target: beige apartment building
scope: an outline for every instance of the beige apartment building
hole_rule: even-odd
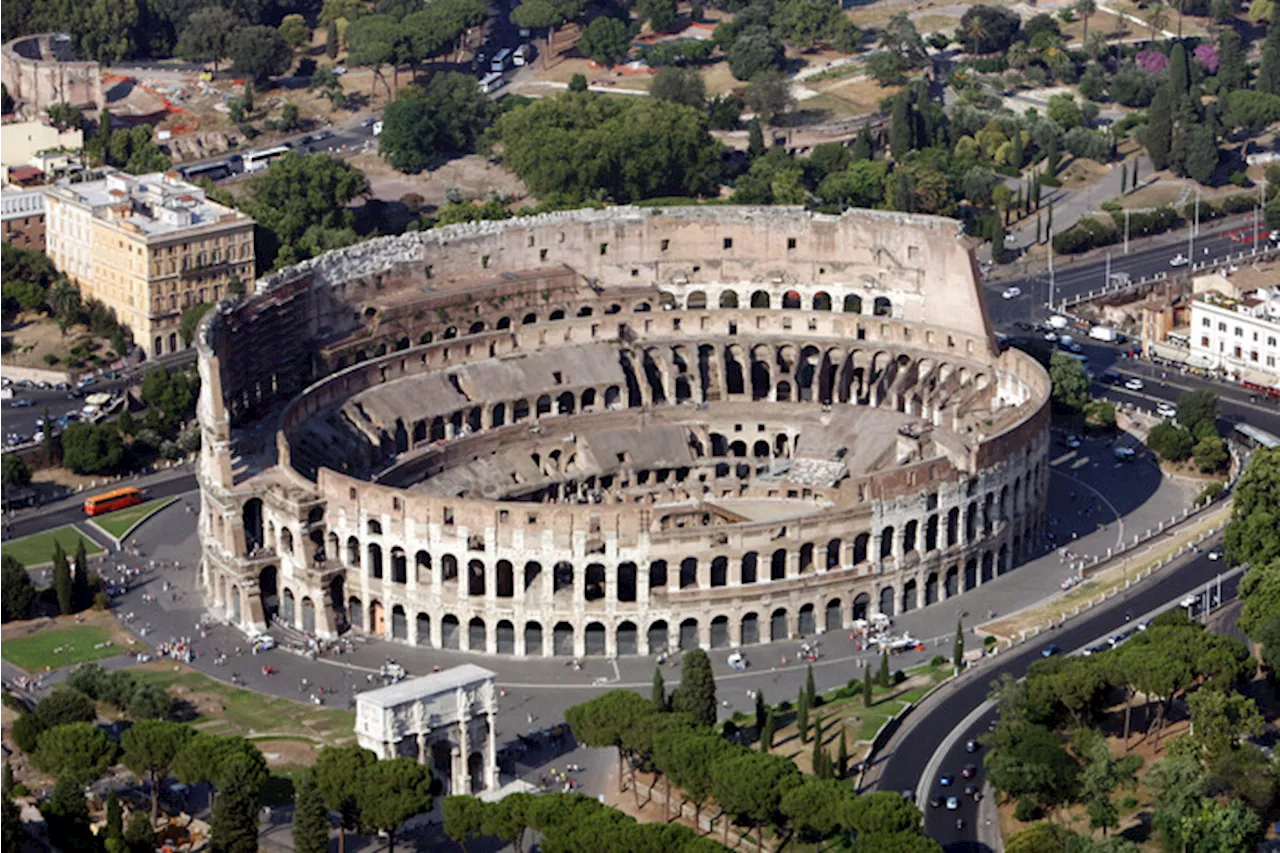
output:
[[[225,296],[233,276],[250,286],[254,278],[254,221],[249,216],[209,200],[201,188],[181,180],[175,173],[158,173],[136,176],[115,172],[97,181],[58,184],[48,190],[46,201],[46,253],[78,285],[84,298],[96,298],[114,310],[120,321],[131,329],[135,340],[150,357],[179,351],[185,346],[178,332],[182,310],[203,302],[215,302]]]

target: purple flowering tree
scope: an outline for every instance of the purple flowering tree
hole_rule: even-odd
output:
[[[1192,58],[1197,62],[1210,74],[1216,73],[1219,66],[1219,58],[1216,46],[1210,43],[1202,42],[1193,51]]]
[[[1139,68],[1150,74],[1158,74],[1167,70],[1169,66],[1169,61],[1167,56],[1163,53],[1154,49],[1147,49],[1138,53],[1136,57],[1136,62]]]

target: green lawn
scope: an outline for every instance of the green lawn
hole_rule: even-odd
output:
[[[175,501],[177,497],[170,497],[164,499],[142,503],[125,509],[109,513],[93,518],[92,523],[98,526],[114,538],[119,539],[133,526],[144,519],[166,507]]]
[[[170,691],[180,700],[189,692],[202,713],[193,721],[200,730],[216,734],[305,733],[329,743],[341,744],[354,738],[355,715],[349,711],[323,706],[315,706],[272,696],[233,686],[191,670],[156,669],[149,667],[129,669],[139,680],[159,684],[167,688],[179,687],[187,690]],[[218,713],[208,713],[207,703],[212,698],[222,703]]]
[[[104,552],[102,548],[72,525],[66,525],[57,528],[8,542],[3,547],[3,553],[12,556],[26,567],[38,565],[52,562],[55,542],[60,542],[68,555],[74,557],[79,539],[84,541],[87,555],[93,556]]]
[[[107,629],[96,626],[83,625],[39,632],[31,636],[6,639],[0,647],[0,657],[30,672],[43,671],[46,666],[56,668],[118,655],[128,651],[115,645],[98,648],[94,646],[110,641],[110,634]]]

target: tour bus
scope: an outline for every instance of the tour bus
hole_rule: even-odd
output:
[[[488,74],[480,80],[480,85],[484,93],[490,93],[495,91],[506,85],[507,81],[505,77],[500,73],[493,72]]]
[[[503,48],[492,58],[490,68],[492,72],[503,72],[507,70],[511,67],[513,60],[513,51],[509,48]]]
[[[518,67],[525,66],[530,57],[530,46],[527,42],[519,46],[514,52],[512,58],[513,64]]]
[[[88,499],[84,501],[84,510],[87,516],[95,516],[132,506],[143,502],[143,494],[140,489],[132,487],[126,487],[106,492]]]
[[[246,172],[253,172],[266,169],[269,164],[290,151],[291,147],[287,145],[282,145],[262,150],[250,152],[244,155],[244,168]]]
[[[184,179],[193,182],[202,177],[217,181],[228,177],[237,171],[236,164],[229,159],[221,159],[211,162],[178,167],[178,171]]]

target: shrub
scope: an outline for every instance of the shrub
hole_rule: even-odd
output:
[[[1015,819],[1021,822],[1032,822],[1038,820],[1041,816],[1041,809],[1034,801],[1027,797],[1022,797],[1017,802],[1014,813]]]
[[[1223,492],[1225,487],[1222,482],[1215,482],[1209,484],[1201,491],[1196,500],[1196,505],[1202,505],[1207,504],[1218,498]]]
[[[944,665],[947,663],[947,659],[942,655],[934,655],[930,662],[930,667],[936,667]]]
[[[983,643],[984,647],[990,647],[995,645],[998,641],[996,637],[992,635],[988,635],[984,638]]]
[[[901,670],[897,670],[893,672],[892,680],[894,685],[898,685],[901,684],[907,680],[907,675]]]

